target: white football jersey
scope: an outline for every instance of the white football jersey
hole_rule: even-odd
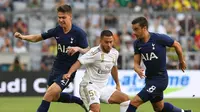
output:
[[[99,45],[95,47],[91,48],[87,53],[83,55],[78,59],[82,65],[84,65],[86,69],[85,74],[83,78],[82,83],[85,82],[91,82],[95,84],[101,88],[105,86],[107,84],[108,78],[110,74],[113,67],[113,66],[117,66],[117,61],[119,54],[119,53],[116,49],[112,48],[109,53],[104,53]]]

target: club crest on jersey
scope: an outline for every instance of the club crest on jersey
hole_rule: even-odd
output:
[[[155,50],[155,44],[152,43],[152,49]]]
[[[70,39],[70,43],[72,44],[74,39],[72,36]]]
[[[154,52],[149,53],[141,54],[142,55],[142,59],[146,61],[151,61],[153,59],[158,59],[158,58]]]
[[[61,37],[56,37],[54,38],[59,39]]]

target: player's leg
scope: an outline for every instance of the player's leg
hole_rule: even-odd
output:
[[[61,92],[57,97],[55,97],[53,101],[55,102],[70,103],[74,103],[79,104],[83,109],[84,107],[85,111],[87,111],[82,100],[78,97],[75,96],[68,93]],[[57,83],[59,85],[62,90],[69,85],[69,83],[73,81],[75,74],[76,73],[73,73],[71,78],[68,80],[64,80],[62,79],[62,75],[55,80],[54,79],[55,83]]]
[[[50,104],[50,102],[52,102],[55,98],[59,96],[60,92],[62,91],[58,84],[55,83],[51,85],[47,90],[44,96],[41,104],[37,110],[37,112],[47,112],[49,108]]]
[[[52,68],[51,72],[48,77],[48,88],[39,107],[38,106],[37,112],[47,112],[49,108],[51,102],[57,98],[59,98],[59,93],[61,92],[61,88],[55,83],[54,85],[54,79],[55,79],[59,76],[58,72],[53,69]]]
[[[154,80],[154,84],[148,89],[148,92],[152,93],[150,95],[150,102],[151,102],[153,107],[156,112],[184,112],[184,110],[176,107],[171,104],[167,102],[164,102],[163,97],[163,92],[166,88],[168,83],[168,81],[164,80],[161,81],[163,82],[155,81]]]
[[[176,107],[170,103],[166,102],[164,102],[164,100],[154,103],[152,103],[152,105],[155,111],[158,112],[193,112],[190,110],[184,110],[177,107]]]
[[[136,112],[137,108],[144,103],[149,100],[150,93],[148,91],[147,93],[147,88],[149,88],[149,86],[147,83],[146,86],[132,99],[130,103],[126,112]]]
[[[139,97],[141,96],[136,95],[131,101],[129,105],[127,110],[125,111],[128,112],[136,112],[137,108],[142,104],[145,102]]]
[[[80,95],[87,109],[91,111],[88,112],[100,112],[100,99],[99,101],[100,95],[98,94],[100,94],[98,90],[99,90],[98,87],[91,83],[85,82],[81,82],[79,90]]]
[[[101,101],[111,104],[120,104],[120,112],[126,112],[127,109],[130,102],[130,100],[128,96],[129,95],[125,95],[127,94],[120,92],[122,91],[119,91],[114,88],[108,87],[106,87],[102,89],[101,92],[102,92],[101,94],[101,98],[100,96]]]

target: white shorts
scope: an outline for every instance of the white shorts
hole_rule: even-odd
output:
[[[108,101],[111,96],[116,90],[115,88],[109,87],[104,87],[100,89],[99,87],[92,83],[81,83],[80,85],[79,92],[82,99],[86,107],[89,109],[89,106],[92,104],[96,103],[100,104],[100,102],[108,103]]]

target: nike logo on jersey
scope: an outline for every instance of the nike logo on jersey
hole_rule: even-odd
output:
[[[139,47],[138,50],[141,50],[143,48]]]
[[[59,39],[61,37],[56,37],[54,38]]]

